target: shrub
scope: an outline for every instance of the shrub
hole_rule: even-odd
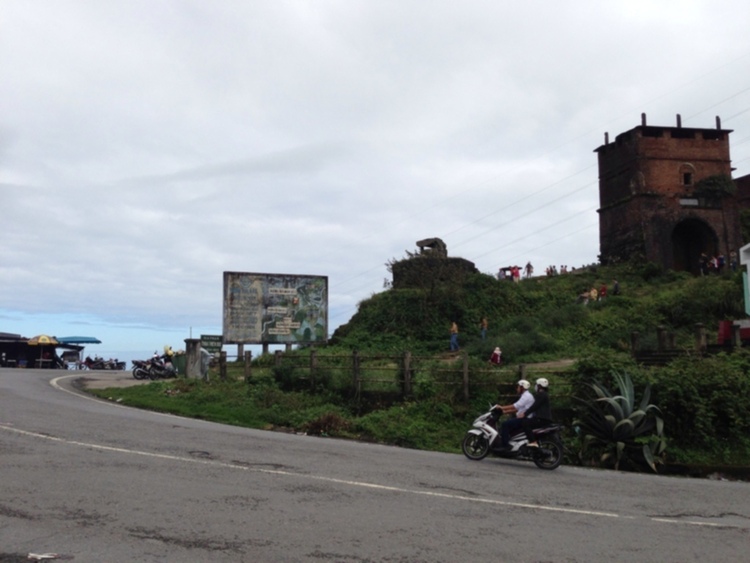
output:
[[[627,372],[613,372],[612,376],[619,390],[619,395],[613,395],[606,386],[599,383],[593,383],[589,385],[596,397],[576,398],[582,406],[581,417],[573,423],[579,427],[583,438],[583,442],[581,455],[583,459],[592,457],[604,466],[616,469],[636,468],[644,462],[656,472],[656,463],[663,462],[662,455],[666,448],[666,442],[663,436],[663,422],[655,405],[650,404],[650,385],[646,386],[640,404],[636,406],[635,392],[631,377]]]
[[[719,459],[729,463],[732,459],[743,460],[741,452],[750,450],[750,380],[750,352],[744,349],[728,355],[720,354],[714,357],[695,357],[681,358],[662,368],[652,370],[651,377],[654,381],[655,397],[662,409],[664,418],[670,429],[670,438],[685,451],[700,449],[713,452]]]

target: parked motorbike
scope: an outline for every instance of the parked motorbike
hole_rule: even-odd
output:
[[[529,447],[525,432],[522,431],[510,437],[510,449],[500,449],[501,442],[499,420],[503,412],[491,406],[488,412],[478,417],[467,432],[462,442],[462,451],[469,460],[480,461],[490,454],[505,458],[532,461],[540,469],[554,470],[561,464],[563,456],[563,447],[560,436],[562,425],[555,423],[532,430],[539,447]]]
[[[122,362],[115,358],[110,358],[108,361],[96,355],[93,360],[90,356],[87,356],[83,362],[79,365],[79,369],[100,370],[124,370],[126,366],[126,362]]]
[[[171,361],[171,357],[165,354],[161,356],[154,354],[154,356],[150,359],[148,369],[148,376],[153,380],[164,378],[171,378],[177,376],[177,370]]]
[[[132,370],[132,374],[135,379],[141,380],[149,378],[149,361],[141,360],[132,360],[133,367]]]

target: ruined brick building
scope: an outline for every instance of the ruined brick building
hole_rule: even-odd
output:
[[[741,245],[740,211],[750,208],[750,175],[732,180],[729,140],[730,129],[722,129],[719,117],[713,129],[683,128],[678,114],[676,127],[649,126],[643,113],[641,125],[618,135],[612,144],[605,133],[605,144],[597,148],[599,173],[600,261],[605,264],[635,258],[644,259],[670,269],[698,272],[701,252],[711,256],[738,251]]]

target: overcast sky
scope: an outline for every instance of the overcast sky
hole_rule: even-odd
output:
[[[478,2],[376,1],[2,0],[0,14],[0,331],[24,334],[91,335],[104,340],[101,350],[150,350],[168,343],[178,349],[189,335],[221,333],[223,271],[324,275],[329,277],[329,333],[352,317],[358,302],[383,289],[389,259],[404,257],[420,238],[442,237],[450,255],[473,260],[480,271],[494,274],[500,266],[531,262],[539,274],[550,264],[576,266],[596,262],[599,250],[597,146],[638,125],[643,111],[651,125],[675,125],[679,113],[684,127],[713,128],[717,114],[729,130],[735,177],[750,173],[750,7],[746,0]]]

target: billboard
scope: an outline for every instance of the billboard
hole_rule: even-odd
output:
[[[318,343],[327,341],[328,323],[328,276],[230,272],[223,272],[223,329],[224,343],[248,344],[299,343]]]

